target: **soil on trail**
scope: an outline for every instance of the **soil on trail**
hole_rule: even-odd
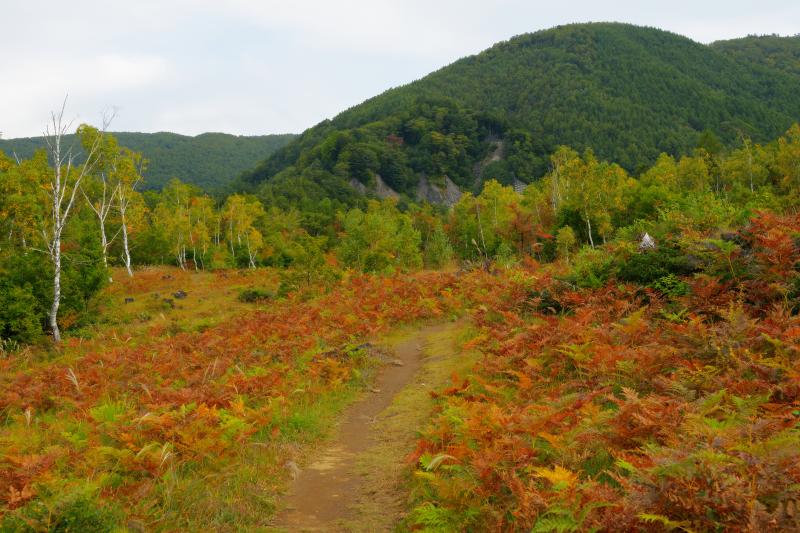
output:
[[[372,392],[344,410],[336,435],[308,466],[300,470],[284,502],[284,511],[277,517],[276,526],[286,531],[391,531],[402,517],[407,498],[402,489],[406,455],[413,449],[413,443],[418,427],[427,420],[432,404],[428,390],[439,381],[446,380],[455,366],[462,366],[468,359],[455,356],[455,335],[463,329],[463,322],[424,327],[389,344],[394,358],[380,369],[372,386]]]

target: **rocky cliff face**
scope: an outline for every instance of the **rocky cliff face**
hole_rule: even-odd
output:
[[[389,198],[399,198],[399,194],[388,185],[384,182],[380,175],[376,174],[375,178],[375,182],[374,194],[378,197],[382,199]]]
[[[417,201],[426,201],[433,204],[441,204],[451,206],[455,204],[460,198],[462,194],[460,190],[456,184],[445,175],[444,186],[439,186],[432,184],[424,175],[419,181],[416,192]]]
[[[483,174],[485,168],[491,163],[502,160],[506,157],[506,146],[505,141],[493,139],[487,139],[491,146],[491,150],[487,156],[481,161],[476,163],[473,167],[473,174],[478,183],[484,177]]]
[[[351,178],[349,182],[350,186],[357,191],[362,194],[367,194],[367,187],[355,178]]]
[[[365,195],[370,194],[381,199],[392,198],[398,199],[400,195],[383,180],[380,175],[376,174],[374,177],[374,184],[368,187],[359,181],[353,178],[349,182],[350,186],[352,187],[360,193]]]

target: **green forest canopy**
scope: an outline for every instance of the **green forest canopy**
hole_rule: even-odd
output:
[[[532,181],[547,172],[547,157],[561,144],[581,150],[590,148],[601,158],[615,161],[632,173],[651,165],[662,152],[675,156],[689,153],[711,131],[729,148],[747,138],[759,143],[778,136],[800,117],[800,80],[796,59],[800,37],[749,38],[705,45],[666,31],[617,23],[594,23],[563,26],[510,39],[474,56],[466,57],[415,82],[387,91],[309,129],[242,177],[243,188],[261,187],[263,199],[296,197],[295,183],[313,181],[333,190],[354,179],[368,185],[378,175],[397,191],[411,193],[423,175],[440,184],[446,175],[462,188],[475,189],[483,179],[495,178],[504,183]]]
[[[143,154],[148,162],[143,189],[161,189],[171,178],[175,177],[186,183],[198,186],[209,191],[223,189],[241,173],[286,144],[296,136],[289,134],[254,136],[239,136],[221,133],[206,133],[192,137],[168,132],[151,133],[117,132],[113,134],[122,146]],[[0,149],[8,154],[16,153],[20,159],[29,159],[36,150],[44,147],[44,139],[39,137],[0,140]],[[67,142],[73,142],[73,137],[68,135]]]

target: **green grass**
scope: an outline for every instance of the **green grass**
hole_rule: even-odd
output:
[[[266,529],[277,508],[277,495],[286,491],[291,478],[288,462],[305,463],[332,432],[342,410],[357,398],[364,387],[365,380],[357,378],[333,391],[311,399],[299,391],[296,403],[286,407],[286,416],[273,420],[272,424],[261,429],[236,457],[222,465],[207,463],[169,472],[156,508],[138,510],[143,514],[154,516],[155,522],[149,523],[147,528],[170,531],[261,531]],[[277,439],[267,438],[274,431],[281,436]],[[370,364],[365,360],[366,370]]]

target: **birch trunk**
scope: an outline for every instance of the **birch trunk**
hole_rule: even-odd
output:
[[[131,259],[129,247],[128,238],[127,226],[124,211],[123,211],[121,216],[123,241],[123,250],[125,266],[129,276],[133,278],[133,274],[131,266]]]
[[[54,267],[53,290],[53,299],[49,314],[49,323],[55,344],[61,342],[61,335],[57,319],[60,305],[61,291],[61,233],[59,230],[54,236],[50,249],[51,259]],[[54,222],[57,227],[60,223],[60,206],[57,205],[57,197],[54,193]]]
[[[136,187],[141,180],[141,168],[138,168],[135,179],[129,183],[121,183],[117,189],[118,201],[118,209],[121,221],[121,229],[123,237],[123,255],[126,268],[129,276],[133,277],[131,256],[130,251],[129,238],[127,226],[127,211],[135,191]]]
[[[248,255],[249,262],[249,266],[251,269],[255,269],[256,267],[254,260],[254,255],[251,249],[249,237],[249,235],[246,235],[246,243]]]
[[[100,222],[101,242],[103,263],[105,268],[108,268],[107,253],[108,247],[110,243],[108,241],[105,228],[105,222],[101,217]]]
[[[59,113],[51,113],[51,122],[45,131],[45,140],[53,168],[52,178],[49,193],[51,202],[50,209],[51,227],[45,226],[42,232],[46,243],[47,251],[53,266],[53,300],[47,317],[55,343],[60,343],[61,335],[58,323],[58,314],[61,296],[61,277],[62,261],[61,246],[62,234],[84,177],[92,171],[94,156],[99,148],[102,132],[87,152],[86,163],[74,171],[74,181],[70,185],[70,177],[73,173],[73,167],[75,156],[71,147],[64,150],[62,146],[63,138],[72,125],[63,121],[66,104],[66,97]],[[102,133],[110,123],[109,117],[104,117]]]
[[[488,255],[485,242],[480,213],[479,203],[476,198],[475,204],[477,220],[479,229],[479,233],[481,238],[481,244],[483,248],[482,251],[485,259],[488,260]]]
[[[232,217],[229,223],[229,241],[232,257],[235,259],[236,256],[234,248],[233,228],[233,224]]]

